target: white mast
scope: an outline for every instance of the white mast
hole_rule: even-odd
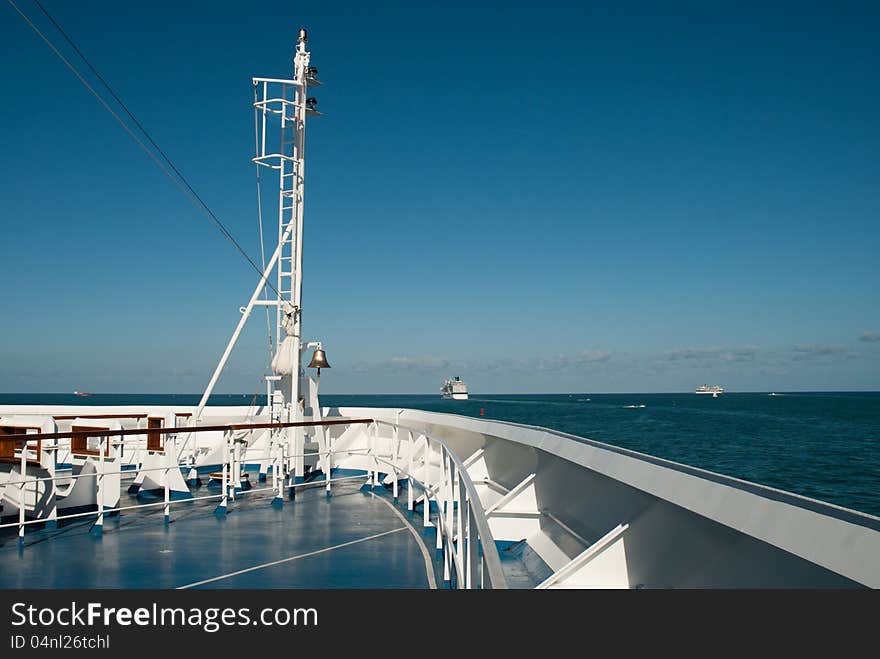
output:
[[[290,393],[285,402],[286,407],[294,406],[291,420],[302,420],[301,411],[297,402],[300,396],[301,350],[302,338],[301,325],[303,209],[304,185],[304,148],[307,87],[305,77],[311,54],[306,50],[307,32],[301,28],[294,60],[294,80],[292,85],[280,81],[280,131],[280,152],[276,158],[271,158],[279,173],[278,232],[280,253],[277,271],[277,295],[276,332],[278,351],[282,351],[282,339],[290,338],[289,355],[294,363],[281,365],[281,372],[290,371]],[[261,153],[255,160],[259,165],[267,157],[265,141]],[[255,79],[255,84],[262,82],[264,99],[268,93],[269,82]],[[269,110],[262,112],[264,127]],[[273,365],[277,368],[280,358],[277,354]]]
[[[274,371],[289,379],[281,388],[284,393],[284,421],[302,421],[304,405],[300,405],[300,380],[302,372],[302,302],[303,214],[305,154],[305,130],[307,91],[306,75],[311,55],[306,49],[308,32],[301,28],[294,60],[294,84],[280,83],[281,93],[280,117],[281,121],[280,154],[276,161],[279,172],[279,260],[277,270],[276,344],[279,350],[272,364]],[[288,455],[294,455],[293,478],[302,477],[304,473],[303,457],[304,438],[302,429],[296,428],[287,431]],[[267,113],[265,109],[262,116],[265,123]],[[264,99],[268,85],[264,82]],[[288,102],[288,93],[292,94],[292,102]]]
[[[192,423],[198,423],[206,405],[246,322],[255,306],[276,306],[275,344],[277,348],[272,364],[276,377],[270,377],[267,388],[270,402],[275,400],[273,382],[279,379],[283,402],[280,409],[272,405],[274,421],[300,421],[303,417],[303,407],[297,402],[301,399],[302,347],[302,305],[303,211],[305,156],[305,116],[319,114],[315,108],[316,100],[307,96],[308,84],[319,85],[314,68],[309,66],[310,54],[307,50],[307,31],[303,28],[299,32],[294,61],[294,79],[253,78],[255,94],[254,106],[258,119],[257,153],[252,162],[278,172],[278,244],[247,306],[242,309],[242,316],[217,366],[193,416]],[[301,429],[287,437],[288,455],[295,455],[294,476],[303,476],[303,435]],[[276,270],[275,299],[259,300],[273,269]],[[281,132],[273,137],[274,125],[277,120]]]

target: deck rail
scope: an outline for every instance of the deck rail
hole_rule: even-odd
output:
[[[400,478],[404,476],[407,482],[407,508],[412,513],[416,504],[416,486],[422,490],[424,530],[436,529],[436,548],[443,561],[443,580],[460,588],[507,588],[500,559],[481,501],[462,461],[443,439],[421,429],[373,418],[335,418],[320,420],[280,423],[242,423],[177,427],[75,430],[49,433],[37,432],[0,436],[0,442],[11,444],[21,474],[0,483],[0,490],[18,486],[18,521],[0,524],[0,529],[17,527],[21,543],[27,526],[95,516],[92,530],[102,531],[105,514],[162,506],[166,523],[170,520],[172,506],[195,501],[218,500],[217,511],[224,514],[238,496],[272,490],[276,501],[282,498],[285,484],[293,494],[297,488],[323,485],[329,496],[333,482],[364,480],[365,474],[333,476],[333,467],[338,456],[364,455],[374,468],[366,470],[366,485],[378,486],[380,473],[391,479],[394,499],[398,499]],[[222,460],[209,466],[220,469],[210,477],[221,482],[221,492],[172,500],[172,472],[194,467],[191,462],[181,463],[177,443],[178,434],[222,432]],[[329,432],[324,442],[318,441],[318,451],[294,456],[290,443],[279,437],[283,430],[293,428],[345,426],[345,430],[358,424],[368,427],[364,444],[335,449]],[[104,506],[107,478],[127,474],[146,475],[160,471],[161,500],[127,505]],[[242,468],[255,431],[270,430],[264,456],[268,463],[267,486],[244,489]],[[94,480],[95,509],[64,514],[57,507],[58,481],[75,482],[82,478]],[[71,449],[74,439],[99,438],[96,450],[74,454],[83,464],[92,463],[94,470],[55,474],[56,450]],[[141,460],[128,471],[113,463],[110,451],[134,444],[136,450],[160,456],[146,464]],[[294,482],[291,460],[313,456],[324,477],[308,482]],[[394,450],[390,456],[380,449],[379,426],[389,427]],[[149,451],[142,444],[147,433],[168,436],[161,449]],[[44,467],[29,458],[35,444],[46,453]],[[33,488],[34,503],[31,518],[26,518],[28,487]],[[37,512],[37,500],[41,498],[40,483],[45,483],[43,509]],[[401,450],[404,440],[410,444],[406,453]],[[33,473],[42,468],[48,476]],[[413,458],[420,449],[421,458]]]
[[[56,524],[60,520],[96,516],[94,528],[102,530],[105,514],[136,509],[163,506],[165,520],[169,522],[172,504],[217,499],[220,503],[218,508],[225,512],[228,503],[243,493],[262,492],[273,489],[277,498],[282,496],[284,479],[281,474],[287,471],[293,455],[285,441],[271,442],[265,457],[271,461],[272,486],[241,490],[242,445],[247,443],[248,436],[241,436],[241,430],[250,433],[264,429],[281,431],[290,428],[367,424],[374,422],[367,418],[340,418],[326,420],[277,423],[222,424],[209,426],[113,429],[106,428],[45,433],[38,432],[0,436],[0,445],[13,443],[13,453],[19,454],[13,463],[19,465],[20,477],[0,482],[0,491],[13,486],[18,486],[18,521],[0,524],[0,529],[17,527],[20,543],[24,540],[25,527],[36,524]],[[190,496],[172,503],[171,471],[194,466],[179,462],[175,445],[177,434],[223,432],[223,463],[217,466],[221,468],[221,492],[213,495]],[[162,501],[121,506],[104,506],[106,477],[127,474],[148,474],[162,471]],[[96,509],[59,515],[57,481],[69,481],[72,487],[78,479],[94,479]],[[108,468],[110,449],[123,448],[136,442],[135,449],[167,457],[163,465],[151,467],[138,462],[132,470]],[[94,466],[94,471],[56,475],[55,452],[68,449],[72,456]],[[32,485],[36,509],[40,483],[47,483],[43,514],[27,519],[27,486]],[[144,435],[156,433],[169,436],[172,440],[158,450],[147,450],[142,444]],[[40,452],[46,452],[48,476],[27,475],[43,466],[28,457],[35,441]],[[97,450],[88,449],[74,454],[72,440],[91,438],[99,438]],[[351,480],[356,477],[348,476],[327,480],[331,482]],[[290,482],[289,486],[294,490],[306,484]],[[65,439],[71,440],[66,446],[57,441]],[[303,453],[301,457],[319,455]]]
[[[174,434],[243,430],[268,429],[278,429],[298,427],[326,426],[373,423],[374,419],[364,418],[341,418],[329,420],[276,423],[230,424],[206,426],[187,426],[148,428],[83,430],[48,433],[42,433],[7,435],[0,437],[0,442],[41,440],[83,437],[143,435],[149,433]],[[119,415],[111,418],[135,418],[140,415]],[[84,415],[74,418],[106,418]]]
[[[379,463],[387,465],[390,469],[393,496],[396,501],[399,492],[398,481],[402,472],[410,481],[407,491],[407,510],[413,511],[416,503],[412,482],[416,481],[423,492],[423,526],[436,528],[436,550],[442,553],[444,581],[450,582],[454,571],[457,588],[507,589],[498,551],[481,500],[463,462],[445,440],[429,432],[396,422],[377,420],[373,423],[369,455],[375,460],[375,469],[368,471],[368,479],[372,478],[374,486],[378,484]],[[380,424],[391,428],[392,454],[384,456],[379,452],[377,428]],[[402,441],[409,442],[405,467],[400,450]],[[434,523],[430,519],[430,506],[432,498],[437,508]],[[419,460],[414,459],[420,444],[422,449]],[[400,439],[401,431],[406,431],[406,440]],[[416,473],[421,473],[421,479],[416,478]],[[432,458],[436,452],[436,463]]]

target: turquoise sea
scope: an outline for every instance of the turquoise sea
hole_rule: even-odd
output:
[[[772,397],[766,393],[727,393],[717,398],[692,394],[631,394],[473,395],[469,401],[443,400],[437,395],[323,395],[322,405],[400,407],[477,416],[526,424],[543,426],[808,496],[880,517],[880,392],[835,392],[781,393]],[[98,394],[83,398],[68,394],[0,394],[0,404],[196,405],[200,395],[142,395]],[[214,395],[210,404],[249,404],[252,395]]]

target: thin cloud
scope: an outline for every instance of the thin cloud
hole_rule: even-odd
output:
[[[451,364],[448,359],[429,356],[416,357],[396,356],[389,360],[388,365],[391,370],[402,371],[434,371],[446,368]]]
[[[610,353],[605,351],[585,351],[577,354],[574,359],[574,363],[582,365],[586,364],[603,363],[608,362],[611,358]]]
[[[592,351],[581,351],[570,355],[562,354],[521,359],[499,358],[494,359],[458,360],[429,356],[416,357],[406,356],[395,356],[385,360],[372,362],[360,361],[349,366],[353,372],[363,373],[383,370],[395,372],[435,373],[452,370],[458,373],[479,372],[497,375],[509,374],[514,375],[538,372],[570,372],[585,369],[611,361],[611,354],[606,351],[594,350]]]
[[[359,361],[351,363],[348,368],[354,373],[373,373],[381,371],[399,373],[403,372],[418,373],[435,373],[451,367],[451,360],[430,356],[411,357],[407,356],[394,356],[388,359],[377,361]]]
[[[526,368],[533,368],[539,371],[562,371],[587,367],[596,364],[608,362],[611,358],[610,352],[602,351],[582,351],[571,356],[562,354],[548,358],[544,357],[528,362],[523,363]]]
[[[739,362],[754,361],[758,349],[753,346],[732,347],[685,348],[663,352],[658,361],[665,362],[681,362],[685,361],[704,362]]]

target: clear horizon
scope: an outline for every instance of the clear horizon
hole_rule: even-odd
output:
[[[554,392],[468,392],[472,399],[475,396],[495,395],[500,396],[551,396],[574,395],[635,395],[694,394],[693,390],[686,391],[576,391]],[[322,395],[333,396],[439,396],[439,392],[371,392],[367,393],[345,392],[321,392]],[[113,396],[201,396],[202,392],[183,393],[179,392],[97,392],[86,392],[98,396],[106,395]],[[835,390],[773,390],[774,392],[783,394],[834,393],[880,393],[880,390]],[[72,392],[55,392],[0,392],[0,396],[5,395],[25,396],[30,395],[38,396],[53,395],[72,395]],[[724,394],[771,394],[771,390],[729,390],[725,389]],[[253,394],[241,392],[213,393],[217,396],[248,396]],[[265,391],[258,395],[265,397]]]
[[[733,392],[877,391],[880,387],[880,65],[880,4],[817,6],[714,4],[580,6],[545,2],[538,22],[531,5],[336,4],[331,7],[265,3],[256,11],[239,3],[153,3],[144,7],[100,0],[83,5],[51,1],[44,4],[258,263],[251,76],[288,76],[297,29],[304,25],[323,86],[313,91],[325,116],[309,121],[305,213],[304,338],[323,340],[332,369],[322,374],[322,394],[362,395],[378,389],[434,393],[448,375],[461,375],[473,391],[636,393],[684,393],[705,382]],[[5,313],[0,338],[0,392],[204,390],[257,278],[189,200],[174,187],[6,3],[0,32],[8,52],[0,110],[1,228],[7,242],[0,268]],[[254,314],[216,392],[265,391],[266,319]],[[73,62],[75,55],[32,3],[20,6]],[[272,236],[271,204],[265,227]]]

